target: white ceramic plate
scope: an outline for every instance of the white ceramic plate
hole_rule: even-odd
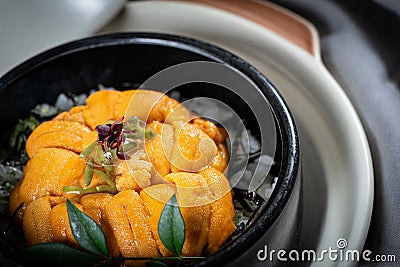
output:
[[[331,248],[337,250],[337,239],[344,238],[347,242],[347,249],[355,249],[362,250],[366,238],[371,216],[373,197],[373,174],[371,156],[365,133],[356,112],[345,94],[320,61],[272,32],[256,24],[230,13],[201,5],[181,2],[148,1],[148,2],[130,2],[123,13],[103,29],[100,33],[123,31],[149,31],[180,34],[193,37],[216,44],[244,58],[265,74],[279,90],[286,100],[294,116],[299,128],[304,169],[304,222],[301,240],[301,248],[315,248],[320,251]],[[325,262],[313,262],[314,266],[342,266],[356,265],[356,262],[335,262],[326,257]],[[260,263],[261,267],[266,263]]]
[[[49,48],[70,40],[80,38],[94,33],[106,24],[124,7],[126,0],[56,0],[38,0],[32,1],[2,0],[0,6],[0,76],[13,67],[32,56]]]

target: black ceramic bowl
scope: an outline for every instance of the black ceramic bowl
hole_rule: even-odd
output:
[[[302,203],[301,168],[298,136],[295,123],[284,101],[278,91],[265,76],[247,62],[227,51],[205,42],[180,36],[151,33],[119,33],[92,37],[65,44],[33,57],[4,75],[0,80],[0,124],[4,129],[15,124],[19,118],[27,116],[32,108],[39,103],[54,103],[58,94],[62,92],[82,93],[101,84],[118,88],[136,87],[157,72],[175,64],[196,61],[207,61],[223,63],[237,69],[245,75],[258,87],[257,92],[248,91],[249,95],[261,94],[270,104],[271,109],[257,112],[272,112],[276,130],[276,139],[275,166],[272,170],[278,178],[276,186],[267,204],[263,206],[261,212],[253,220],[249,227],[235,239],[224,246],[216,253],[197,263],[198,266],[219,266],[224,265],[251,266],[261,263],[257,258],[257,253],[265,248],[278,250],[296,248],[300,233]],[[245,122],[247,128],[256,133],[263,122],[256,121],[249,106],[253,103],[243,103],[232,95],[218,93],[218,88],[210,89],[209,85],[197,85],[194,90],[191,86],[181,92],[189,99],[192,94],[217,98],[231,106]],[[269,265],[277,262],[268,260],[261,265]]]

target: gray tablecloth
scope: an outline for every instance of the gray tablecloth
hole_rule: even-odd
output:
[[[288,8],[309,20],[317,27],[321,40],[321,49],[323,61],[332,74],[344,89],[358,112],[366,131],[372,152],[375,180],[375,195],[372,220],[365,247],[377,254],[394,254],[399,262],[400,258],[400,151],[400,44],[400,1],[394,0],[335,1],[321,0],[274,0],[274,2]],[[399,263],[360,262],[360,266],[397,266]]]

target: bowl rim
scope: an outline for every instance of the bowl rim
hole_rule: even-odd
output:
[[[219,63],[226,64],[240,71],[254,82],[269,102],[275,120],[281,136],[282,154],[280,174],[275,188],[268,202],[255,223],[226,246],[196,264],[196,266],[202,266],[212,263],[227,263],[232,261],[240,255],[244,248],[249,249],[255,244],[255,240],[264,235],[276,221],[288,202],[301,171],[299,137],[294,119],[285,101],[279,92],[266,76],[252,65],[232,52],[205,41],[177,34],[150,32],[122,32],[101,34],[76,40],[51,48],[28,59],[10,70],[0,78],[0,91],[5,90],[8,86],[33,69],[62,56],[101,47],[125,45],[158,45],[181,49],[200,55]]]

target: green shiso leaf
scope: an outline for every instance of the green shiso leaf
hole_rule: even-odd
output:
[[[94,161],[93,157],[91,157],[85,168],[84,173],[84,184],[85,186],[89,186],[92,180],[93,174],[93,165]]]
[[[80,245],[87,250],[96,254],[107,256],[109,255],[104,234],[102,230],[98,224],[91,218],[79,210],[71,201],[67,199],[67,211],[71,229],[75,239],[78,243]]]
[[[175,193],[169,200],[162,211],[159,221],[158,226],[158,232],[161,240],[165,247],[177,256],[181,256],[182,249],[185,239],[186,229],[184,221],[180,210],[177,201]]]
[[[104,260],[104,257],[90,254],[78,249],[66,245],[61,243],[53,242],[49,242],[51,243],[46,243],[35,245],[19,250],[6,256],[14,261],[24,266],[73,266],[77,267],[84,266],[92,266],[97,263]]]

